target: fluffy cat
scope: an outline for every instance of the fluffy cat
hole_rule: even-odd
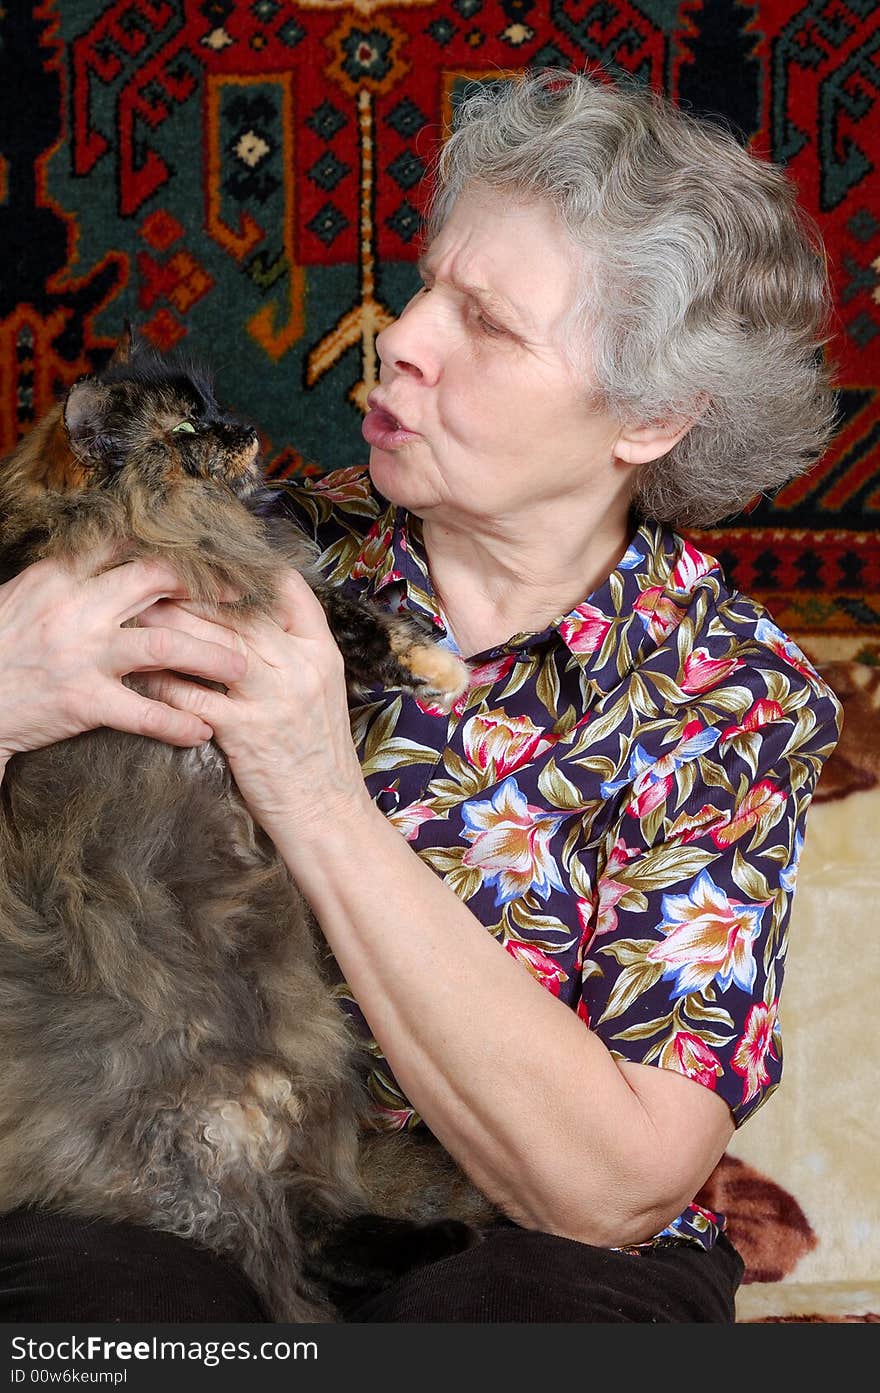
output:
[[[0,796],[0,1212],[33,1203],[81,1215],[141,1222],[188,1237],[235,1260],[250,1278],[273,1321],[335,1320],[332,1299],[472,1241],[473,1229],[442,1217],[481,1218],[481,1200],[435,1144],[359,1136],[362,1105],[354,1037],[332,993],[327,949],[286,868],[241,802],[219,750],[187,750],[103,728],[9,760]],[[57,557],[81,573],[143,555],[168,559],[194,599],[213,603],[231,587],[253,612],[269,609],[281,569],[295,564],[313,584],[343,653],[350,682],[396,685],[450,705],[467,683],[467,669],[420,625],[343,596],[317,579],[312,544],[291,524],[267,515],[256,431],[219,410],[205,374],[152,353],[127,336],[106,370],[80,380],[0,467],[0,582],[42,557]]]

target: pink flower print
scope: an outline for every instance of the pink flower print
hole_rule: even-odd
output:
[[[640,848],[627,846],[623,838],[619,837],[615,842],[608,856],[605,869],[607,874],[612,874],[625,866],[635,858],[642,854]]]
[[[355,500],[368,500],[370,496],[370,484],[368,474],[361,465],[336,470],[320,478],[313,483],[309,482],[306,487],[333,502],[344,505]]]
[[[698,1204],[696,1202],[692,1202],[689,1208],[697,1216],[708,1224],[710,1223],[716,1225],[720,1224],[720,1217],[717,1213]]]
[[[596,936],[614,932],[618,926],[618,919],[616,908],[618,903],[631,887],[607,877],[602,877],[599,882],[598,889],[598,901],[595,928]]]
[[[416,1115],[415,1110],[411,1107],[396,1109],[373,1102],[371,1109],[371,1121],[375,1130],[386,1132],[395,1132],[409,1129]]]
[[[471,671],[470,684],[471,689],[483,686],[491,686],[499,682],[509,674],[515,662],[514,654],[508,654],[500,658],[490,660],[480,665],[474,666]]]
[[[666,937],[648,951],[647,960],[664,964],[663,978],[676,978],[672,995],[678,997],[694,991],[701,991],[716,980],[721,990],[726,990],[732,983],[744,990],[751,991],[757,974],[752,945],[760,930],[762,917],[769,901],[747,904],[730,900],[725,891],[713,882],[707,869],[692,882],[688,894],[668,894],[663,896],[661,909],[662,919],[658,926]]]
[[[644,788],[644,781],[649,777],[655,766],[655,761],[637,742],[633,747],[626,775],[613,780],[604,780],[600,786],[600,791],[602,798],[608,800],[629,782],[633,782],[633,790],[640,779]]]
[[[577,1005],[576,1011],[576,1015],[589,1029],[590,1025],[590,1017],[588,1009],[584,1000],[580,998]]]
[[[686,611],[674,602],[661,587],[647,587],[634,602],[633,609],[639,616],[650,637],[657,643],[661,642],[679,625]]]
[[[641,819],[665,802],[674,784],[674,774],[660,775],[653,765],[634,782],[632,795],[625,810],[629,815]]]
[[[588,655],[594,653],[600,648],[613,622],[597,607],[585,603],[575,609],[559,626],[559,634],[573,654]]]
[[[768,1055],[778,1061],[778,1056],[773,1045],[773,1031],[776,1024],[778,1011],[778,999],[769,1006],[762,1002],[754,1004],[749,1011],[744,1030],[731,1061],[732,1069],[744,1078],[742,1103],[748,1103],[771,1081],[766,1062]]]
[[[761,780],[750,789],[735,809],[732,817],[728,823],[713,830],[710,834],[716,846],[726,848],[760,824],[771,826],[778,820],[787,797],[778,787],[768,780]]]
[[[668,588],[689,595],[693,590],[698,580],[707,574],[720,569],[718,561],[713,557],[700,551],[685,540],[681,555],[670,576]]]
[[[766,699],[760,699],[754,703],[745,714],[741,725],[730,726],[723,731],[721,738],[722,744],[740,734],[749,734],[759,730],[764,725],[786,719],[782,706],[777,701]]]
[[[546,900],[552,889],[565,890],[557,865],[549,850],[550,840],[564,818],[565,814],[548,814],[544,809],[530,805],[511,774],[497,787],[490,801],[466,802],[462,808],[464,838],[472,843],[462,857],[462,864],[480,871],[487,884],[496,884],[496,905],[505,904],[531,890]]]
[[[804,676],[813,684],[820,681],[817,672],[800,648],[781,630],[767,618],[763,617],[758,620],[755,630],[755,634],[759,641],[767,645],[777,656]]]
[[[578,967],[582,967],[584,954],[588,949],[595,935],[596,929],[593,920],[593,916],[595,909],[595,899],[588,899],[578,898],[576,902],[576,911],[580,927],[580,937],[578,951],[576,960]]]
[[[551,957],[535,946],[511,939],[505,942],[506,951],[519,962],[547,989],[555,996],[559,995],[562,983],[567,980],[567,973]]]
[[[351,569],[351,578],[358,579],[375,575],[383,562],[389,556],[394,530],[389,526],[383,527],[381,520],[373,525],[365,536],[362,548]],[[390,580],[393,573],[383,579]]]
[[[729,810],[720,810],[706,803],[697,813],[690,815],[686,812],[681,813],[669,829],[668,841],[678,840],[680,844],[687,844],[696,840],[714,829],[726,825],[732,816]]]
[[[697,718],[684,726],[680,740],[672,750],[654,760],[641,746],[635,743],[626,777],[603,782],[599,789],[603,798],[610,798],[631,779],[632,793],[624,811],[640,819],[662,804],[673,787],[676,770],[686,763],[699,757],[718,742],[719,734],[717,730],[703,727]]]
[[[420,827],[427,821],[435,819],[438,815],[437,811],[432,807],[426,804],[413,803],[404,808],[398,808],[387,816],[386,820],[397,828],[407,841],[412,841],[417,837]]]
[[[587,950],[594,937],[616,931],[618,924],[616,906],[631,887],[614,879],[612,874],[626,865],[634,858],[641,854],[639,848],[627,846],[622,838],[618,837],[607,859],[605,870],[598,883],[598,893],[587,899],[579,899],[575,905],[581,930],[579,958],[582,963],[582,953]]]
[[[744,666],[743,660],[732,658],[715,659],[710,657],[705,647],[699,647],[685,658],[679,685],[682,691],[690,694],[701,693],[717,685],[736,670]]]
[[[713,747],[719,739],[719,732],[711,727],[704,727],[697,717],[684,725],[680,739],[673,749],[659,758],[654,766],[657,772],[664,775],[699,757]]]
[[[435,701],[425,700],[415,697],[414,699],[418,707],[424,714],[440,718],[444,718],[450,716],[450,711],[446,708]],[[452,710],[452,714],[460,714],[463,707],[464,696],[459,698]]]
[[[712,1090],[716,1089],[718,1077],[724,1072],[719,1057],[697,1035],[686,1031],[677,1031],[674,1040],[674,1051],[678,1069],[689,1078],[699,1082]]]
[[[452,709],[452,716],[460,717],[467,708],[471,691],[481,687],[492,686],[504,679],[510,672],[516,662],[515,655],[509,654],[501,658],[490,660],[478,666],[471,666],[468,688],[458,699]],[[419,701],[415,702],[425,714],[444,717],[451,714],[437,704]]]
[[[463,729],[463,743],[466,756],[473,767],[486,772],[494,783],[549,749],[555,741],[555,737],[549,737],[526,716],[508,716],[502,708],[470,717]]]

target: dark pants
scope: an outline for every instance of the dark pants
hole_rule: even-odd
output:
[[[744,1269],[741,1257],[724,1237],[709,1254],[686,1243],[663,1244],[637,1254],[616,1252],[514,1227],[503,1227],[471,1249],[414,1271],[390,1288],[350,1306],[344,1320],[352,1322],[734,1323],[734,1297]],[[268,1320],[258,1299],[243,1276],[228,1263],[177,1237],[131,1225],[84,1221],[36,1211],[20,1211],[0,1219],[0,1322],[254,1323]]]

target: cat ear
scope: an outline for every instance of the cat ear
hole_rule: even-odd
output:
[[[99,433],[109,399],[109,392],[94,376],[80,378],[70,389],[64,403],[63,413],[65,426],[73,449],[77,453],[87,452]]]
[[[136,347],[131,321],[126,317],[123,322],[123,333],[116,345],[107,366],[115,366],[128,364]]]

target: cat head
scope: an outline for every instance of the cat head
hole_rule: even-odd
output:
[[[56,444],[55,457],[45,479],[46,486],[68,492],[93,487],[112,489],[124,482],[164,495],[182,487],[191,491],[193,481],[209,481],[226,487],[243,500],[262,484],[257,430],[222,410],[214,397],[211,379],[204,369],[177,357],[164,357],[134,338],[128,328],[105,369],[74,382],[62,404],[64,434]]]
[[[225,591],[236,590],[248,604],[266,605],[273,593],[281,557],[263,516],[270,492],[263,481],[257,430],[226,413],[216,402],[208,373],[179,357],[163,356],[133,338],[128,328],[106,368],[79,379],[0,464],[0,582],[41,558],[57,557],[84,574],[142,555],[170,558],[192,597],[213,602]]]

